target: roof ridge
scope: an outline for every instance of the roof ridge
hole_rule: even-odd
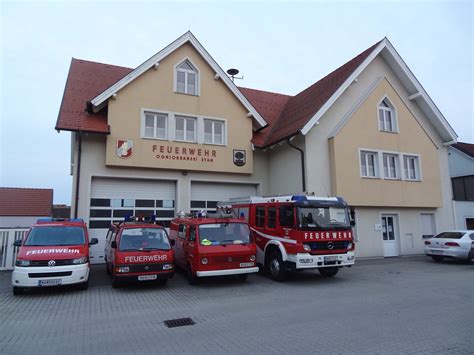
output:
[[[257,91],[266,93],[280,95],[282,96],[293,97],[293,95],[290,95],[276,92],[272,91],[256,89],[247,87],[239,86],[237,87],[240,89],[244,89]]]
[[[100,62],[83,59],[77,58],[72,57],[72,60],[75,61],[79,61],[86,62],[94,64],[110,66],[118,68],[126,69],[131,70],[135,69],[134,68],[128,67],[112,64]]]

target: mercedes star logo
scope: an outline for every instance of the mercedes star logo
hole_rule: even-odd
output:
[[[149,266],[145,266],[144,268],[145,270],[149,270]]]
[[[50,267],[54,267],[56,263],[54,260],[50,260],[48,263],[49,268]]]
[[[334,246],[332,242],[328,242],[327,247],[330,251],[331,250],[334,249]]]

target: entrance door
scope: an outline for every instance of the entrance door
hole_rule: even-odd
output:
[[[382,234],[384,246],[384,257],[388,257],[399,256],[398,243],[398,232],[396,228],[396,221],[397,215],[382,215],[381,219],[382,223]]]
[[[469,230],[474,230],[474,218],[466,218],[466,229]]]

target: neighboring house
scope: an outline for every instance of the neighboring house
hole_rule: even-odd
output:
[[[12,188],[0,187],[0,228],[29,228],[38,218],[51,217],[52,213],[53,193],[53,189],[19,188]]]
[[[70,218],[71,211],[71,207],[63,204],[54,204],[52,208],[52,217],[55,218]]]
[[[467,229],[474,230],[474,144],[464,143],[459,142],[449,147],[449,170],[451,178],[453,195],[453,204],[455,219],[455,228],[460,229]]]
[[[71,171],[73,179],[72,215],[88,219],[91,235],[100,239],[99,245],[91,249],[93,262],[102,262],[103,244],[108,225],[129,214],[156,215],[166,224],[178,211],[213,209],[219,200],[258,194],[285,194],[306,191],[322,196],[337,195],[345,197],[356,211],[359,256],[393,256],[422,253],[423,237],[453,226],[446,144],[456,142],[455,133],[387,39],[380,41],[299,94],[292,96],[245,88],[238,88],[191,33],[187,32],[141,65],[133,69],[73,59],[71,65],[59,114],[56,129],[71,131],[72,147]]]

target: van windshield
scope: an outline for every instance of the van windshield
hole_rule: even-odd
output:
[[[298,207],[298,218],[299,224],[302,229],[325,228],[338,228],[336,227],[350,228],[347,212],[345,208],[331,207]]]
[[[250,231],[248,225],[245,223],[216,223],[214,224],[205,224],[199,225],[199,234],[200,244],[205,246],[216,245],[239,244],[248,244],[250,241]]]
[[[85,235],[83,227],[71,226],[60,226],[43,226],[33,227],[24,245],[27,246],[58,246],[81,245],[85,244]]]
[[[133,250],[137,251],[152,250],[169,250],[171,249],[165,229],[159,228],[127,228],[123,229],[120,240],[120,244],[119,249],[121,251]]]

